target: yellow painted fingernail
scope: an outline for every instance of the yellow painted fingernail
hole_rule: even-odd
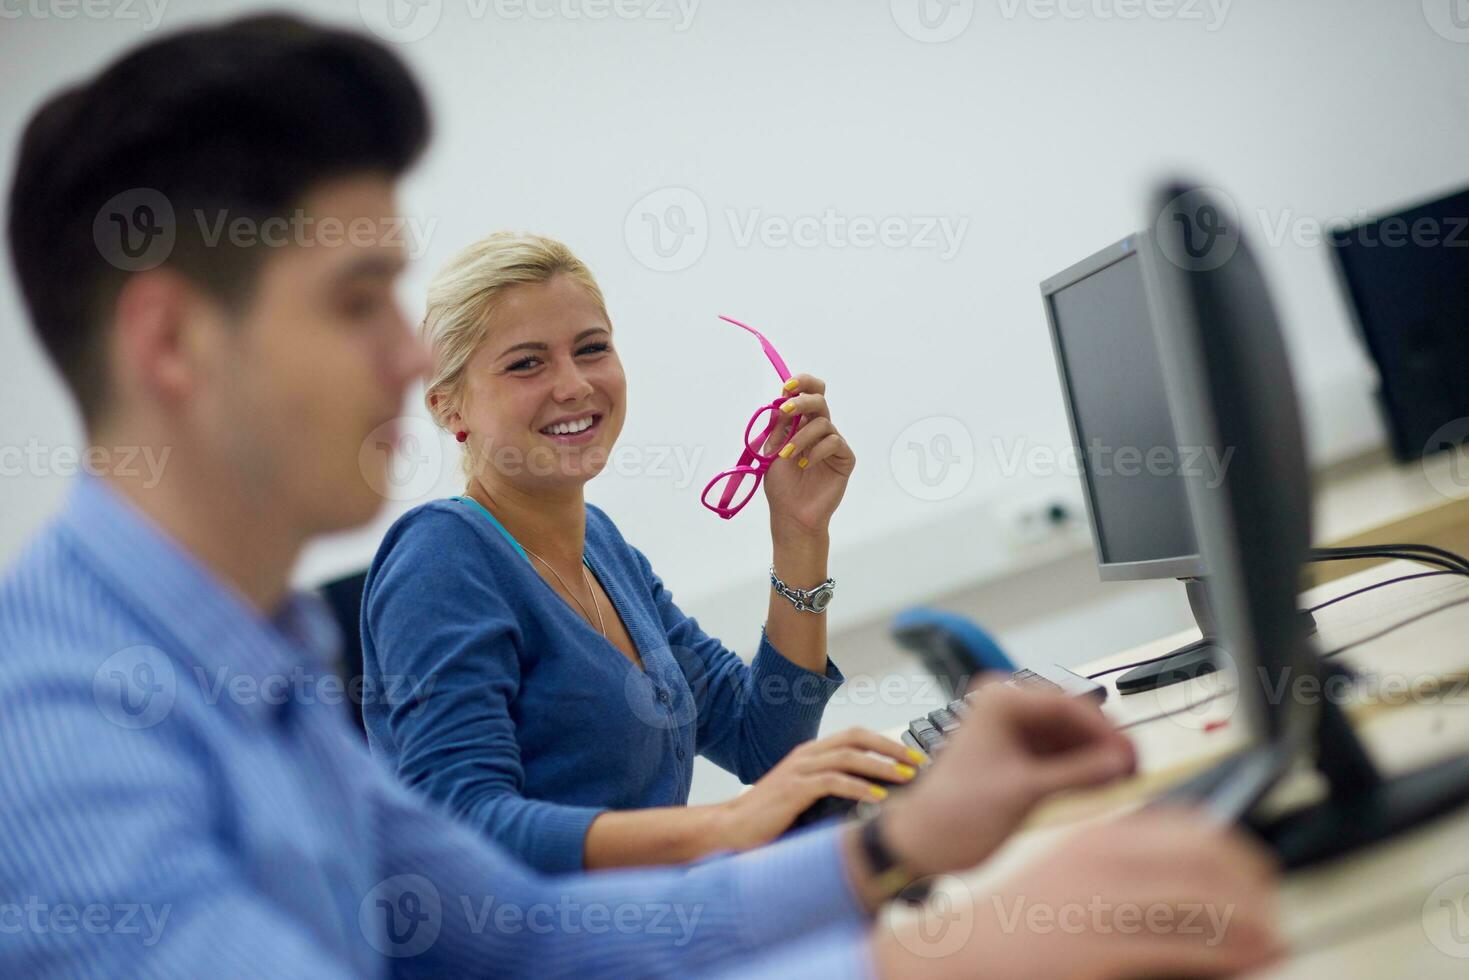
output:
[[[794,445],[793,444],[788,444],[780,451],[779,456],[781,458],[789,458],[794,451]]]
[[[784,413],[789,414],[793,412],[795,408],[794,401],[787,401],[781,405],[781,411]]]
[[[928,762],[928,757],[923,753],[916,749],[908,748],[908,756],[916,763],[921,764]]]
[[[809,459],[803,456],[798,463],[798,468],[802,469],[806,468],[809,464]]]
[[[913,767],[903,764],[895,764],[895,768],[898,774],[905,779],[911,779],[916,775],[916,771]]]
[[[880,786],[874,785],[870,786],[871,795],[876,799],[880,801],[886,799],[889,794],[888,790]]]
[[[787,392],[794,391],[799,385],[799,380],[793,377],[786,382],[783,386],[783,390]]]

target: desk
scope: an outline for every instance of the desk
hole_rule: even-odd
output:
[[[1442,897],[1454,902],[1469,894],[1469,805],[1460,811],[1398,839],[1286,878],[1281,901],[1282,928],[1295,953],[1289,961],[1259,975],[1260,980],[1380,980],[1391,977],[1469,977],[1469,922],[1437,902]],[[1201,769],[1245,744],[1248,728],[1226,675],[1213,675],[1156,692],[1118,697],[1113,673],[1105,713],[1127,728],[1138,749],[1139,775],[1111,787],[1052,800],[980,870],[941,887],[968,890],[979,899],[1069,828],[1135,807],[1163,787]],[[1342,654],[1341,659],[1360,672],[1374,674],[1380,683],[1353,690],[1348,712],[1379,766],[1389,775],[1469,750],[1469,607],[1469,603],[1437,613]],[[1469,597],[1469,581],[1445,576],[1389,585],[1330,606],[1316,614],[1322,649],[1355,642],[1422,612]],[[1303,599],[1311,606],[1365,585],[1423,569],[1393,561],[1310,590]],[[1090,673],[1164,653],[1199,634],[1181,633],[1086,666]],[[1284,797],[1308,798],[1320,787],[1308,776],[1281,787]],[[1455,682],[1435,688],[1432,681],[1442,677]],[[1182,708],[1183,712],[1163,719],[1155,716]]]

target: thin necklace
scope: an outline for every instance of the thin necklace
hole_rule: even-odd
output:
[[[568,586],[553,566],[543,558],[526,547],[526,552],[541,562],[551,573],[557,581],[583,612],[590,623],[591,617],[585,606]],[[585,563],[581,567],[584,581],[596,607],[598,628],[602,636],[606,638],[605,624],[600,604],[596,602],[595,591],[592,586]]]

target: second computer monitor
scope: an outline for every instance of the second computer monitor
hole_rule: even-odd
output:
[[[1101,579],[1197,578],[1205,573],[1192,527],[1187,490],[1182,474],[1186,467],[1205,465],[1206,459],[1192,459],[1177,444],[1154,324],[1157,308],[1146,264],[1155,259],[1143,232],[1117,242],[1042,283],[1041,288],[1074,445],[1077,453]]]

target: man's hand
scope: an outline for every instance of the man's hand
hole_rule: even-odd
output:
[[[1266,965],[1283,952],[1275,927],[1276,868],[1258,844],[1238,833],[1214,827],[1200,815],[1186,811],[1148,811],[1078,833],[991,894],[957,897],[973,903],[940,923],[911,921],[878,926],[871,944],[878,975],[886,980],[968,978],[1111,980],[1134,977],[1223,977]]]
[[[886,843],[912,873],[923,875],[970,868],[987,858],[1016,828],[1038,802],[1055,792],[1099,785],[1135,771],[1136,757],[1131,743],[1117,731],[1093,702],[994,684],[983,689],[941,755],[913,785],[885,806],[882,831]]]

